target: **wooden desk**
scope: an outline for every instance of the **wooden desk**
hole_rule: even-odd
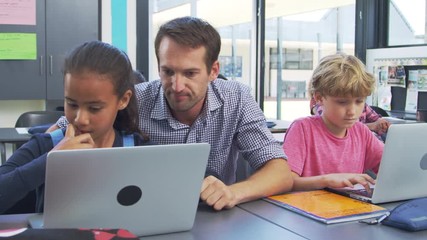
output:
[[[337,239],[353,240],[368,239],[381,239],[394,240],[409,239],[413,240],[422,239],[427,239],[427,230],[418,232],[409,232],[379,224],[377,225],[369,225],[357,222],[351,222],[327,225],[313,220],[265,201],[263,199],[251,202],[242,204],[239,207],[288,230],[304,237],[307,239],[317,239],[321,240],[328,239],[332,240]],[[389,209],[393,209],[398,203],[393,204],[384,204],[381,205]]]
[[[1,159],[1,163],[3,163],[7,160],[6,157],[6,143],[23,143],[27,141],[31,138],[31,134],[19,134],[16,129],[17,128],[0,128],[0,150],[1,156],[0,154]]]
[[[158,240],[165,240],[172,239],[176,240],[185,239],[194,239],[213,240],[222,239],[226,240],[245,239],[249,240],[270,239],[294,239],[299,240],[304,238],[281,227],[271,223],[248,212],[235,206],[233,209],[216,212],[206,205],[200,205],[197,212],[194,226],[191,231],[177,233],[149,236],[141,239]],[[32,214],[21,214],[19,215],[0,215],[0,229],[17,228],[26,227],[28,218]]]

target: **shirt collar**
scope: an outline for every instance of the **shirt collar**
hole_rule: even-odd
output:
[[[167,104],[166,99],[164,96],[164,92],[162,87],[161,84],[159,84],[158,89],[156,96],[156,98],[154,102],[154,106],[151,113],[151,118],[159,120],[168,119],[168,116],[172,116],[170,112]]]
[[[166,98],[164,97],[164,93],[163,89],[160,84],[158,91],[158,94],[156,94],[156,98],[154,102],[154,106],[151,114],[151,118],[159,120],[172,119],[173,117],[168,106]],[[207,94],[207,98],[205,100],[204,109],[203,107],[201,116],[205,116],[203,118],[210,114],[210,112],[214,111],[222,106],[223,102],[222,97],[212,82],[208,86]],[[205,110],[208,109],[208,111]]]

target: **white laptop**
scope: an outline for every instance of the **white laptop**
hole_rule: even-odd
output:
[[[422,197],[427,197],[427,123],[412,123],[410,124],[392,124],[388,130],[383,154],[375,185],[372,194],[368,194],[360,184],[355,185],[354,189],[344,188],[346,189],[328,189],[328,190],[367,202],[376,203],[381,203],[405,200]]]
[[[194,223],[201,187],[205,172],[210,149],[210,145],[206,143],[163,145],[76,150],[51,151],[47,157],[44,208],[44,213],[33,217],[29,219],[31,227],[58,228],[121,228],[126,229],[138,236],[142,236],[190,230]]]

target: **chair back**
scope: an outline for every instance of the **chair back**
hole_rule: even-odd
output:
[[[427,122],[427,109],[418,109],[416,115],[417,122],[418,121],[423,122]]]
[[[40,125],[53,124],[62,116],[64,115],[64,111],[30,111],[24,113],[20,115],[16,122],[15,127],[32,127]]]
[[[377,106],[370,106],[375,112],[384,117],[388,117],[389,115],[385,110]]]
[[[15,127],[31,127],[43,125],[53,125],[60,117],[64,115],[64,111],[31,111],[23,113],[19,116],[16,122]],[[10,208],[2,214],[12,214],[33,213],[35,212],[36,196],[36,191],[34,190],[29,192],[26,196],[16,203]],[[14,150],[20,147],[23,143],[15,143]]]
[[[28,111],[30,112],[25,112],[20,115],[17,120],[15,124],[15,128],[21,127],[25,127],[30,128],[28,131],[30,134],[41,133],[45,132],[49,127],[56,123],[59,118],[64,115],[64,111]],[[15,143],[13,149],[15,150],[22,146],[22,143]]]

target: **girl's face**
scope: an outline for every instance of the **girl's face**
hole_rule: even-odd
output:
[[[128,104],[132,94],[130,90],[125,93],[121,99],[115,93],[114,86],[108,75],[101,75],[95,72],[86,71],[76,74],[67,73],[64,78],[65,112],[66,117],[71,124],[76,128],[76,135],[89,132],[97,147],[102,147],[106,145],[110,145],[114,139],[114,134],[113,125],[118,111],[124,109]]]
[[[350,96],[344,97],[320,96],[319,94],[316,94],[316,99],[318,103],[322,106],[323,111],[322,118],[325,123],[327,127],[335,136],[340,137],[344,137],[346,133],[346,129],[351,127],[358,121],[361,114],[362,114],[365,103],[365,97],[354,97]]]

